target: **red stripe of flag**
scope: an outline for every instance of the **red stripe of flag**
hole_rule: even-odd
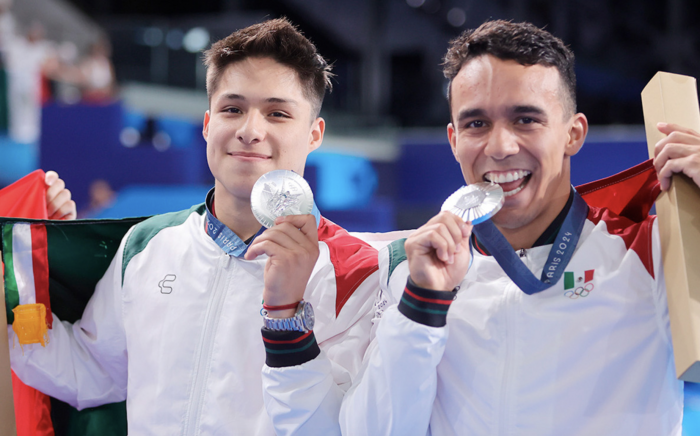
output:
[[[594,276],[594,270],[586,270],[585,273],[585,280],[583,281],[587,282],[592,281]]]
[[[46,322],[49,329],[52,328],[52,317],[49,294],[49,277],[48,260],[47,233],[44,225],[36,224],[31,225],[33,273],[34,277],[36,302],[43,304],[46,308]]]
[[[448,305],[452,304],[452,300],[428,299],[430,298],[421,297],[417,295],[412,292],[406,287],[405,292],[409,294],[412,297],[420,301],[437,304]]]

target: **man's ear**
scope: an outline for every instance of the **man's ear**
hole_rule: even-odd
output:
[[[204,114],[203,129],[202,133],[205,140],[206,142],[208,139],[208,132],[210,117],[210,113],[208,109]]]
[[[577,113],[572,118],[568,134],[568,140],[565,149],[565,156],[571,156],[576,155],[584,143],[588,130],[588,122],[586,116],[581,113]]]
[[[318,117],[313,121],[309,135],[309,143],[308,154],[320,147],[322,143],[324,135],[325,129],[325,121],[322,117]]]
[[[452,123],[447,124],[447,132],[448,140],[450,144],[453,155],[459,164],[459,158],[456,145],[457,143],[457,132]]]

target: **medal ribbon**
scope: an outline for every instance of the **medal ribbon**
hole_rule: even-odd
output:
[[[205,204],[206,206],[206,232],[219,247],[227,254],[241,259],[247,251],[249,245],[241,239],[229,228],[215,217],[210,208],[211,201],[213,201],[214,189],[212,188],[207,195]],[[312,213],[316,220],[317,226],[320,225],[320,212],[314,202]],[[259,230],[254,236],[251,242],[267,229],[262,225]]]
[[[574,199],[568,214],[561,227],[553,244],[541,275],[541,279],[537,279],[517,255],[510,244],[491,220],[475,225],[473,231],[481,244],[485,246],[508,276],[522,291],[529,295],[548,289],[559,281],[574,252],[588,214],[588,206],[578,193],[574,189]]]

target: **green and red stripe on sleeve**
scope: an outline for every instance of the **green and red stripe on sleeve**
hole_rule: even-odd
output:
[[[434,327],[442,327],[446,325],[446,319],[449,308],[456,294],[456,291],[438,291],[426,289],[418,286],[409,277],[403,294],[398,306],[398,310],[407,317],[412,320],[421,324]]]
[[[317,343],[313,331],[306,332],[290,331],[277,331],[264,328],[261,329],[266,355],[266,364],[270,367],[286,367],[300,365],[317,357],[320,353],[320,349]]]

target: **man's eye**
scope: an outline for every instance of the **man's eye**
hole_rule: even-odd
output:
[[[283,118],[287,118],[289,117],[286,113],[277,111],[270,113],[271,118],[272,117]]]
[[[479,120],[474,120],[476,121],[472,121],[466,124],[466,128],[480,128],[485,126],[485,124],[483,121]]]
[[[243,112],[238,108],[236,107],[228,107],[223,110],[223,112],[231,113],[235,113],[238,114]]]
[[[521,118],[517,121],[521,124],[531,124],[536,122],[533,118],[525,117]]]

